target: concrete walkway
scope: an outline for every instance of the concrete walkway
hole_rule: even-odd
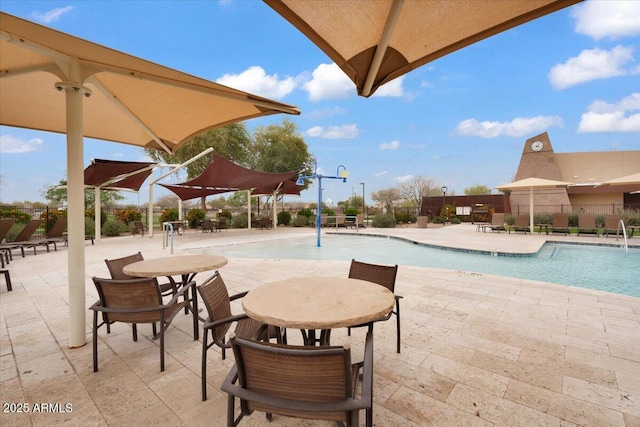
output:
[[[396,291],[402,298],[402,354],[395,353],[395,321],[379,323],[375,326],[374,421],[376,426],[640,426],[640,298],[519,279],[403,265],[399,269]],[[150,328],[142,326],[138,342],[133,342],[129,325],[115,324],[110,335],[101,330],[99,342],[100,372],[92,373],[91,312],[87,311],[87,346],[67,349],[68,323],[67,249],[63,247],[54,252],[15,258],[9,265],[14,291],[7,292],[2,279],[0,286],[0,422],[1,426],[101,425],[225,426],[227,398],[218,388],[233,363],[232,357],[222,362],[218,348],[210,350],[208,360],[208,400],[202,403],[200,393],[201,342],[193,341],[189,316],[178,316],[166,335],[166,371],[159,371],[158,342],[151,340]],[[500,252],[535,252],[547,239],[620,244],[613,239],[475,232],[475,226],[465,224],[435,229],[368,229],[357,232],[392,235],[430,244]],[[232,294],[275,280],[316,275],[345,278],[349,262],[325,261],[231,259],[221,272]],[[90,306],[97,298],[91,276],[109,277],[104,260],[141,251],[147,259],[169,255],[169,249],[163,249],[160,234],[152,238],[127,236],[110,238],[86,247],[86,306]],[[188,253],[188,249],[314,234],[315,230],[290,228],[274,230],[230,230],[212,234],[189,232],[175,239],[175,253]],[[258,413],[241,421],[243,426],[296,426],[335,425],[274,416],[272,424]],[[350,343],[359,359],[365,332],[356,329],[350,338],[343,329],[332,331],[332,344]],[[202,272],[196,278],[202,280],[208,276]]]

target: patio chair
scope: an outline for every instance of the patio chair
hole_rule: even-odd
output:
[[[596,225],[596,219],[595,215],[591,214],[579,214],[578,219],[578,230],[577,235],[584,234],[595,234],[595,236],[599,236],[599,230]]]
[[[529,214],[520,214],[516,216],[514,225],[509,228],[509,235],[512,231],[517,232],[522,232],[525,234],[530,232],[530,219]]]
[[[160,333],[154,333],[154,338],[159,338],[160,344],[160,369],[164,372],[164,339],[165,331],[178,312],[186,305],[188,301],[178,302],[179,298],[190,291],[195,292],[195,282],[191,282],[179,290],[170,301],[164,304],[156,278],[137,278],[122,280],[105,279],[92,277],[100,299],[89,308],[94,311],[93,322],[93,371],[98,372],[98,354],[97,341],[99,328],[103,325],[109,325],[115,322],[132,323],[134,341],[137,341],[137,332],[136,325],[142,323],[160,324]],[[197,307],[193,308],[194,321],[197,321]],[[102,313],[103,321],[98,323],[98,313]]]
[[[40,239],[30,240],[33,235],[43,222],[39,219],[34,220],[30,220],[13,241],[5,243],[2,247],[7,248],[20,248],[24,257],[24,248],[33,248],[34,254],[35,256],[37,253],[36,248],[40,246],[45,246],[48,253],[50,251],[49,244],[46,239]]]
[[[12,285],[9,271],[6,269],[2,268],[1,270],[0,268],[0,274],[4,275],[8,292],[12,291]]]
[[[350,426],[359,426],[359,411],[364,409],[366,413],[366,426],[371,427],[373,423],[373,342],[372,333],[368,332],[365,345],[362,380],[360,385],[359,365],[351,365],[351,352],[349,346],[339,347],[322,347],[292,346],[260,342],[232,336],[231,341],[236,363],[221,386],[222,391],[228,393],[227,426],[236,426],[245,415],[249,415],[256,411],[265,412],[270,421],[272,414],[304,419],[333,421]],[[235,415],[235,398],[240,400],[240,414]]]
[[[206,378],[207,351],[214,345],[218,346],[221,350],[223,361],[226,357],[226,349],[232,347],[227,338],[231,325],[235,324],[234,332],[238,337],[255,338],[263,324],[250,318],[244,313],[233,315],[231,308],[231,302],[246,296],[247,291],[230,296],[224,281],[219,273],[216,273],[197,288],[209,316],[204,320],[203,330],[202,371],[201,379],[202,385],[202,400],[207,400]],[[286,333],[277,339],[281,342],[286,342]],[[274,335],[275,329],[271,327],[270,336]],[[212,342],[208,342],[209,332],[211,336]]]
[[[395,295],[395,311],[393,311],[377,321],[387,321],[392,315],[396,315],[396,341],[397,353],[401,353],[401,348],[400,344],[401,338],[400,309],[400,300],[402,296],[396,295],[394,291],[398,265],[390,266],[366,263],[352,259],[348,277],[358,279],[364,280],[381,285],[389,289]],[[352,327],[362,327],[369,326],[368,324],[363,324]],[[348,327],[348,335],[351,335],[351,327]]]
[[[108,260],[109,259],[104,259],[112,279],[121,280],[130,279],[134,277],[128,275],[123,272],[124,267],[135,262],[144,260],[144,259],[140,251],[138,253],[120,258]],[[167,296],[174,295],[178,292],[178,288],[182,285],[182,280],[177,281],[173,277],[167,276],[168,282],[166,283],[159,284],[159,286],[162,296]]]
[[[63,243],[68,246],[68,238],[64,233],[67,227],[67,218],[63,216],[59,216],[56,220],[55,224],[51,228],[47,234],[45,239],[50,243],[54,244],[54,250],[58,251],[57,250],[57,243]]]
[[[621,225],[620,227],[620,222],[622,219],[622,215],[604,215],[604,227],[603,234],[608,238],[609,234],[617,235],[619,230],[623,232]]]
[[[506,231],[505,224],[505,214],[503,213],[493,213],[491,218],[491,222],[487,225],[486,225],[485,229],[488,228],[492,230],[490,231]]]
[[[569,214],[555,213],[552,216],[552,223],[550,229],[551,233],[564,233],[564,235],[570,234],[569,223]]]
[[[206,232],[213,232],[214,230],[214,224],[212,220],[210,219],[204,219],[202,222],[201,229],[203,233]]]
[[[135,238],[135,235],[140,234],[141,234],[141,237],[144,237],[145,231],[147,231],[147,226],[144,225],[142,221],[134,221],[133,223],[132,234]]]
[[[215,224],[215,227],[216,231],[225,230],[227,229],[227,218],[225,217],[221,217],[219,218],[218,218]]]

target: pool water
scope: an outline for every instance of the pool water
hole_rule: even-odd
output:
[[[315,237],[294,238],[216,247],[206,250],[230,258],[286,259],[309,259],[349,261],[354,258],[364,262],[441,268],[536,280],[553,283],[606,291],[640,297],[640,248],[630,248],[628,253],[618,247],[546,243],[535,256],[494,256],[487,254],[439,249],[397,239],[366,236],[347,236],[325,235],[322,241],[322,247],[317,248]]]

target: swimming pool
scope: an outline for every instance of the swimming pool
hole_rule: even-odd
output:
[[[287,259],[308,259],[349,261],[353,258],[367,262],[441,268],[536,280],[553,283],[607,291],[640,297],[640,248],[629,248],[629,253],[625,253],[623,249],[599,246],[546,243],[535,256],[499,256],[434,248],[398,239],[369,236],[349,236],[327,235],[322,239],[323,247],[315,247],[315,237],[304,237],[222,246],[199,251],[220,254],[230,258]]]

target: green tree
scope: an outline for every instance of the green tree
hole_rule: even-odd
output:
[[[383,205],[383,207],[387,209],[387,211],[391,211],[396,200],[401,200],[402,196],[398,188],[390,188],[381,190],[371,193],[371,199]]]
[[[250,134],[243,123],[234,123],[223,127],[212,129],[201,135],[196,136],[191,140],[187,142],[183,145],[172,155],[160,150],[145,148],[146,154],[155,161],[171,164],[181,164],[199,154],[208,148],[212,147],[217,153],[229,160],[239,164],[247,166],[249,161],[249,154],[252,148],[252,140]],[[202,173],[210,163],[213,155],[209,154],[193,162],[186,166],[187,178],[191,179]]]
[[[60,180],[58,185],[47,187],[40,193],[42,197],[52,204],[63,205],[67,200],[67,188],[57,188],[61,186],[66,186],[67,182],[65,179]],[[114,190],[101,190],[100,195],[102,207],[106,207],[113,206],[119,201],[124,199],[124,197]],[[84,200],[85,198],[85,208],[87,207],[94,206],[95,202],[95,192],[93,188],[89,189],[85,189]]]
[[[231,194],[231,196],[227,198],[227,202],[229,206],[236,208],[240,208],[248,206],[247,205],[247,192],[245,191],[237,191]]]
[[[284,119],[281,125],[270,125],[266,127],[259,127],[255,130],[254,137],[255,140],[250,162],[252,168],[259,171],[277,173],[282,172],[297,171],[305,165],[311,163],[312,159],[308,151],[308,147],[303,138],[297,131],[295,124],[288,119]]]
[[[474,186],[465,188],[464,190],[464,194],[469,196],[474,195],[486,195],[491,194],[491,190],[488,186],[479,184],[477,184]]]

